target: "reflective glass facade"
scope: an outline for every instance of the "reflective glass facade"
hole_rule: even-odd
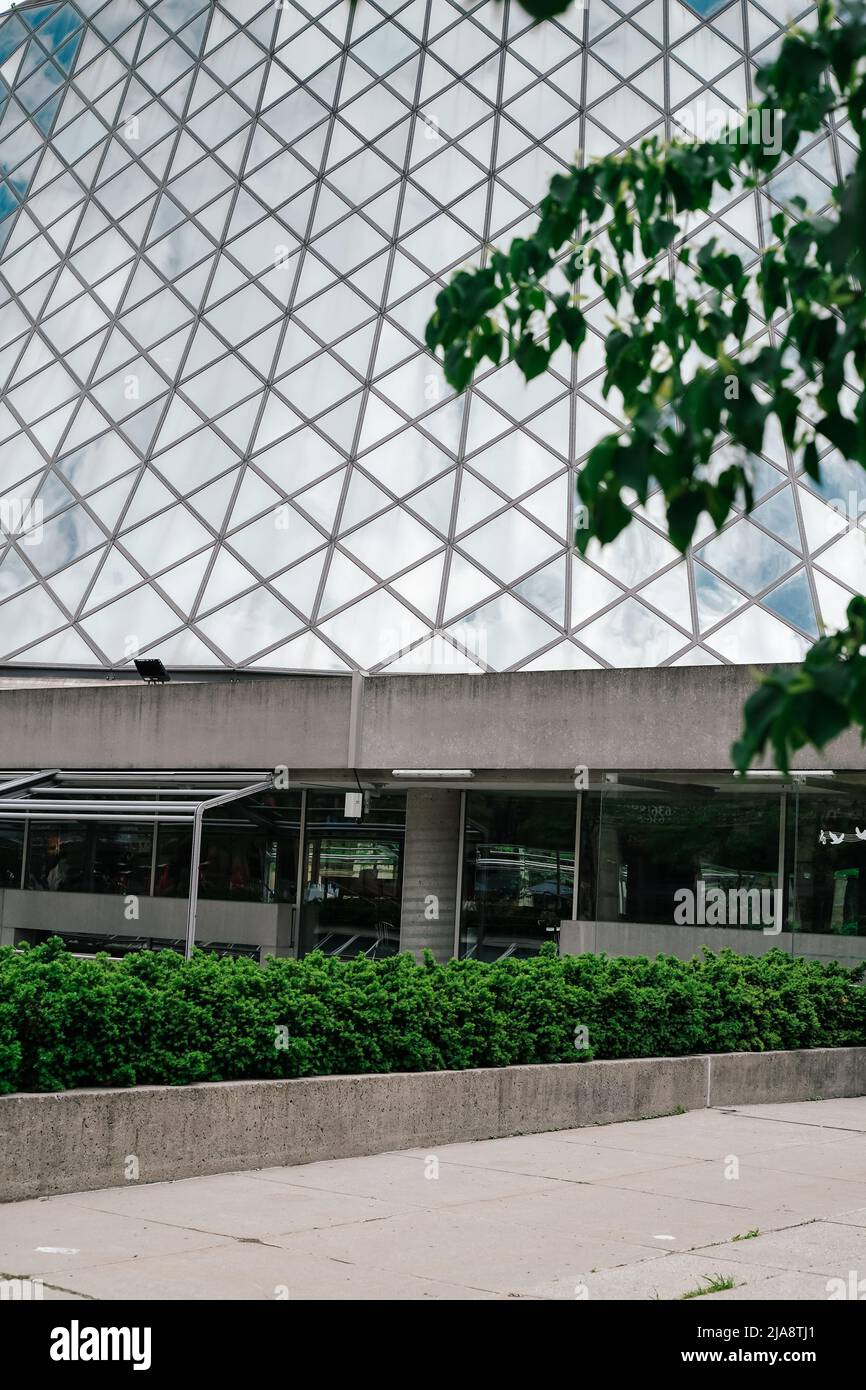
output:
[[[576,797],[470,792],[466,798],[462,889],[461,954],[492,961],[506,954],[521,956],[534,954],[545,940],[556,940],[560,921],[571,918],[574,880]]]
[[[304,876],[300,911],[299,950],[302,955],[315,948],[344,958],[364,953],[373,959],[398,953],[400,938],[402,874],[406,811],[405,793],[366,794],[362,814],[358,819],[345,817],[345,795],[338,792],[308,791],[306,801]]]
[[[307,1],[71,0],[18,6],[0,22],[0,660],[36,666],[119,666],[146,652],[173,666],[305,670],[497,670],[733,662],[796,658],[866,580],[862,478],[828,456],[822,490],[797,477],[781,439],[771,434],[754,466],[758,504],[750,519],[735,514],[718,537],[704,532],[686,561],[670,545],[654,498],[618,543],[580,559],[574,551],[574,477],[594,442],[618,423],[599,389],[607,309],[590,303],[590,339],[576,362],[565,352],[528,387],[510,366],[486,371],[457,399],[422,344],[435,293],[452,272],[529,228],[552,173],[574,160],[615,151],[646,134],[682,135],[739,110],[755,95],[754,68],[775,53],[788,12],[808,17],[814,5],[734,0],[589,0],[537,27],[512,0]],[[737,188],[687,231],[693,247],[714,234],[752,264],[767,240],[771,213],[797,194],[819,209],[854,155],[844,125],[805,143],[761,191]],[[755,319],[755,337],[777,332]]]
[[[641,777],[621,776],[621,783],[576,795],[467,791],[461,879],[460,954],[486,960],[534,954],[543,940],[556,940],[562,920],[636,927],[723,928],[792,933],[780,945],[798,955],[814,948],[803,935],[866,937],[866,787],[861,776],[774,787],[729,788],[723,785],[667,782],[640,788]],[[651,953],[659,949],[651,933],[639,938],[641,950]],[[579,871],[575,892],[575,843],[579,837]]]
[[[56,822],[33,821],[29,828],[27,861],[24,887],[55,892],[88,892],[124,895],[149,893],[151,882],[153,831],[144,826],[88,822]]]
[[[751,791],[729,794],[710,788],[675,792],[618,790],[588,794],[583,801],[579,917],[602,921],[676,925],[677,893],[683,890],[696,896],[720,889],[723,894],[773,891],[779,887],[781,801],[778,794]],[[742,925],[761,929],[764,922],[750,919]]]

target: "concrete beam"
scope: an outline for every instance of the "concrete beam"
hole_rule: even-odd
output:
[[[0,766],[19,768],[37,767],[134,769],[149,768],[247,769],[347,767],[351,692],[351,679],[338,677],[288,677],[283,680],[222,682],[174,682],[165,686],[102,684],[98,686],[0,689]]]
[[[602,769],[729,769],[730,745],[739,733],[742,705],[755,686],[751,669],[737,666],[462,675],[392,676],[356,680],[354,709],[352,676],[289,676],[255,680],[174,682],[161,688],[108,682],[87,686],[0,686],[0,767],[266,769],[281,763],[295,769],[346,771],[353,759],[359,770],[407,767],[464,767],[493,770],[571,769],[580,764]],[[797,759],[798,766],[862,770],[865,761],[857,738],[845,736],[822,757],[807,750]]]

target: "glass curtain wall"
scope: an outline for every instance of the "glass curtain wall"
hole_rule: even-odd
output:
[[[733,790],[711,786],[629,787],[622,783],[604,790],[573,794],[467,792],[462,866],[460,954],[486,960],[534,954],[545,940],[556,940],[560,921],[570,919],[663,926],[743,927],[757,931],[785,920],[784,883],[780,882],[781,788],[747,786]],[[575,895],[574,850],[577,831],[580,835],[579,876]],[[849,860],[862,852],[852,833],[847,852]],[[866,828],[866,787],[861,822]],[[866,873],[866,843],[862,849]]]
[[[25,835],[24,822],[0,821],[0,888],[19,888],[21,881],[23,852]]]
[[[73,821],[30,822],[24,887],[35,891],[150,895],[167,898],[188,896],[193,832],[189,826],[135,824]],[[296,901],[300,826],[301,793],[269,791],[204,816],[198,890],[200,898],[261,903]],[[0,830],[0,886],[20,886],[23,825],[12,823]]]
[[[330,954],[348,957],[362,954],[374,959],[396,954],[399,948],[406,793],[364,793],[362,815],[358,818],[346,818],[344,792],[308,792],[306,809],[304,871],[300,929],[300,955],[317,948]]]
[[[461,891],[461,954],[489,961],[506,955],[525,956],[534,954],[545,940],[556,940],[560,921],[572,915],[574,872],[576,797],[572,795],[535,795],[468,792],[466,798],[463,869]]]
[[[552,175],[657,135],[706,135],[721,114],[734,121],[755,89],[753,72],[776,54],[791,9],[811,23],[813,0],[578,0],[540,25],[515,1],[167,0],[48,0],[0,15],[0,389],[4,390],[0,459],[5,499],[36,504],[0,558],[0,660],[24,665],[131,666],[133,655],[157,655],[175,668],[344,671],[503,670],[797,660],[861,587],[863,471],[826,453],[820,483],[798,475],[776,430],[749,461],[756,506],[747,517],[738,499],[723,532],[702,534],[685,558],[671,545],[654,501],[612,545],[575,552],[574,482],[594,443],[620,425],[615,397],[601,398],[598,378],[609,326],[604,300],[586,280],[588,338],[576,361],[564,350],[527,387],[513,362],[481,363],[466,393],[456,400],[423,338],[439,285],[532,228]],[[850,123],[836,120],[798,143],[760,188],[737,179],[676,237],[653,273],[688,277],[680,256],[715,238],[750,267],[774,236],[770,220],[795,197],[819,215],[857,151]],[[769,331],[755,301],[754,334]],[[729,462],[722,443],[711,467]]]
[[[787,836],[787,856],[790,872],[788,919],[790,928],[795,934],[812,933],[850,937],[866,935],[866,786],[851,780],[846,786],[828,780],[826,784],[817,786],[807,784],[793,790],[788,797]]]
[[[296,901],[301,811],[301,793],[268,791],[204,816],[199,875],[199,898],[265,903]],[[192,845],[192,833],[188,827],[166,826],[159,829],[154,884],[156,897],[187,897]]]
[[[131,825],[100,822],[46,822],[34,821],[30,823],[25,884],[26,888],[56,892],[80,892],[123,895],[130,894],[147,895],[150,891],[153,838],[153,828],[147,825]]]
[[[780,792],[746,788],[731,792],[706,787],[667,791],[618,788],[585,794],[582,808],[579,919],[661,925],[732,926],[761,930],[777,921],[779,876]]]

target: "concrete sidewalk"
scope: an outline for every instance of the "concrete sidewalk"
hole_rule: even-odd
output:
[[[217,1299],[679,1299],[719,1275],[734,1286],[710,1299],[827,1300],[834,1279],[866,1291],[866,1098],[707,1110],[652,1120],[305,1165],[66,1195],[0,1206],[0,1271],[5,1276],[42,1278],[45,1298]]]

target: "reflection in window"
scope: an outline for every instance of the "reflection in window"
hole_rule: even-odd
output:
[[[152,827],[99,822],[30,822],[26,887],[50,891],[85,892],[111,894],[148,894],[150,886],[152,851]]]
[[[24,833],[24,822],[0,821],[0,888],[20,888]]]
[[[560,920],[572,917],[576,800],[575,796],[514,795],[467,793],[462,887],[461,954],[489,961],[505,955],[529,956],[546,940],[555,940]]]
[[[242,810],[232,806],[205,816],[202,833],[198,889],[200,898],[265,903],[296,901],[300,808],[300,795],[269,792],[244,801]],[[188,894],[192,844],[192,833],[188,827],[162,826],[158,836],[154,893],[162,897],[184,897]]]
[[[789,924],[794,931],[866,936],[866,794],[857,798],[804,788],[788,798],[789,858],[793,858],[793,879],[789,907]]]
[[[399,948],[402,840],[344,836],[314,835],[310,837],[307,849],[301,940],[302,953],[315,949],[342,956],[366,955],[375,958],[396,954]]]
[[[365,955],[372,959],[396,954],[399,948],[406,795],[402,793],[365,794],[360,818],[346,818],[344,793],[310,793],[307,800],[307,831],[300,936],[300,954],[316,949],[342,957]]]
[[[702,793],[676,794],[617,791],[585,794],[583,805],[580,884],[578,915],[584,920],[676,925],[677,893],[684,889],[695,895],[696,926],[703,881],[706,893],[719,888],[728,904],[730,893],[773,892],[778,882],[780,804],[778,794],[729,794],[707,790]],[[759,912],[738,912],[749,919],[735,924],[760,929],[764,921]]]

